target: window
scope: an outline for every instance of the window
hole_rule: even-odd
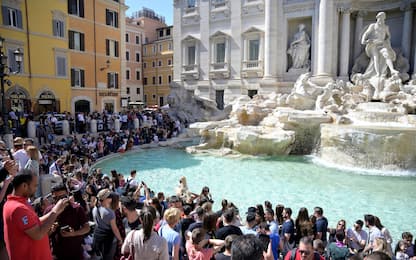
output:
[[[68,13],[74,15],[81,17],[84,17],[84,0],[68,0]]]
[[[136,94],[139,95],[140,95],[140,88],[136,88]]]
[[[156,83],[156,77],[152,77],[152,84],[155,85]]]
[[[173,50],[173,46],[171,42],[169,42],[168,47],[169,50]]]
[[[65,30],[64,21],[53,19],[52,23],[53,27],[53,36],[60,37],[60,38],[64,38],[65,36]]]
[[[168,83],[171,83],[172,79],[172,76],[170,75],[168,75]]]
[[[106,39],[106,55],[109,56],[115,57],[119,57],[119,45],[118,41],[117,41]]]
[[[79,32],[69,30],[69,49],[72,49],[80,51],[85,51],[85,43],[84,45],[85,39],[84,34]]]
[[[166,31],[166,36],[170,36],[171,33],[170,28],[167,28]]]
[[[130,88],[128,86],[126,89],[126,94],[130,94]]]
[[[159,105],[162,106],[164,105],[164,97],[159,97]]]
[[[147,95],[144,95],[144,101],[146,104],[147,100]]]
[[[248,60],[250,61],[254,61],[259,59],[259,39],[251,39],[253,40],[249,40],[249,47]]]
[[[85,71],[82,69],[75,68],[71,68],[71,86],[74,87],[85,87]]]
[[[158,62],[158,66],[161,67],[162,65],[162,61],[160,59]]]
[[[196,60],[195,57],[195,50],[196,50],[195,46],[188,46],[188,50],[187,55],[188,53],[187,65],[194,65]]]
[[[136,80],[140,80],[140,71],[136,71]]]
[[[23,29],[22,19],[22,15],[21,11],[16,9],[4,6],[2,6],[2,10],[3,24],[9,26],[18,28]]]
[[[168,65],[172,65],[172,60],[170,58],[168,61]]]
[[[126,70],[126,79],[129,80],[130,78],[130,70]]]
[[[159,37],[163,37],[163,30],[159,30]]]
[[[147,47],[143,47],[143,52],[145,56],[147,53]]]
[[[135,37],[136,41],[136,44],[140,44],[140,40],[139,36],[137,36]]]
[[[18,48],[14,48],[14,46],[12,50],[12,48],[7,50],[7,55],[8,57],[12,57],[7,59],[9,68],[11,71],[12,72],[18,72],[18,65],[15,59],[13,58],[14,56],[14,51]],[[22,62],[20,66],[20,71],[21,73],[24,67],[23,62],[23,61]],[[19,51],[22,51],[23,47],[17,47],[21,50]]]
[[[143,68],[146,68],[147,67],[147,63],[145,63],[147,62],[143,63]]]
[[[155,53],[156,53],[156,45],[153,45],[152,48],[152,52]]]
[[[126,51],[126,60],[128,61],[130,58],[129,51]]]
[[[143,85],[147,85],[147,77],[146,77],[144,78],[143,79]]]
[[[118,28],[118,13],[115,11],[111,11],[113,10],[106,9],[106,25],[112,26]]]
[[[187,0],[187,7],[190,8],[195,8],[196,6],[196,0]]]
[[[216,63],[224,63],[225,61],[225,42],[221,42],[223,43],[217,43],[216,46]]]
[[[152,96],[153,101],[155,98],[156,100],[156,95],[154,93]]]
[[[118,73],[112,72],[108,73],[107,74],[107,87],[110,88],[116,88],[117,90],[118,86]]]
[[[56,75],[59,77],[66,77],[67,75],[67,60],[66,56],[59,56],[57,55],[55,59],[56,63]]]
[[[159,46],[159,52],[162,52],[163,48],[163,45],[161,43]]]
[[[127,32],[125,35],[125,41],[128,42],[129,42],[129,35]]]
[[[136,62],[140,62],[140,53],[136,53]]]
[[[159,85],[163,84],[162,77],[163,76],[159,76],[158,80],[159,84]]]
[[[212,0],[212,4],[214,8],[217,8],[222,7],[226,5],[226,1],[224,0]]]
[[[155,67],[155,61],[152,61],[152,67]]]

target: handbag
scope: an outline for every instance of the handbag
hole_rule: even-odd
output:
[[[136,230],[131,231],[133,232],[131,238],[129,242],[129,253],[123,253],[123,256],[121,256],[120,260],[134,260],[134,247],[133,243],[134,233]]]

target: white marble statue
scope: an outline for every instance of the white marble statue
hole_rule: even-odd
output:
[[[304,24],[299,24],[298,28],[298,32],[294,35],[294,38],[290,45],[290,47],[287,52],[291,57],[292,61],[292,64],[291,69],[304,69],[309,70],[310,66],[309,54],[310,50],[310,38],[308,34],[306,33]]]
[[[363,76],[365,78],[370,78],[374,76],[381,77],[385,77],[387,73],[387,68],[389,68],[391,76],[398,73],[398,71],[394,69],[393,62],[396,58],[396,55],[394,51],[391,46],[390,39],[390,34],[388,26],[385,24],[385,20],[386,16],[384,12],[379,12],[376,17],[377,19],[376,23],[370,24],[362,36],[361,43],[366,45],[365,49],[366,55],[370,58],[370,62]]]

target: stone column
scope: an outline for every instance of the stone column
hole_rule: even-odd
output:
[[[342,28],[341,33],[340,54],[339,66],[340,68],[340,74],[339,76],[343,79],[348,79],[349,60],[350,52],[350,16],[351,12],[349,8],[341,8],[340,10],[342,13]]]
[[[70,134],[70,128],[69,121],[67,120],[63,120],[62,123],[62,133],[65,137],[66,136]]]
[[[29,121],[27,125],[27,134],[29,138],[31,138],[35,139],[36,137],[36,126],[34,121]]]
[[[360,55],[362,46],[361,41],[361,35],[363,28],[363,16],[367,15],[365,11],[359,11],[357,14],[355,28],[354,50],[354,59],[355,59]]]
[[[332,45],[333,39],[332,35],[333,29],[333,15],[334,9],[332,0],[321,0],[319,6],[319,14],[318,37],[318,52],[316,57],[317,59],[317,70],[313,78],[313,81],[318,84],[323,85],[328,82],[332,81],[331,72],[333,47]]]
[[[121,127],[120,122],[120,120],[119,119],[115,119],[114,122],[114,126],[115,132],[119,132],[120,130],[120,125]]]
[[[410,60],[411,48],[412,25],[413,15],[413,10],[411,5],[410,2],[405,2],[403,6],[399,9],[404,12],[404,17],[402,35],[402,48],[403,56]]]
[[[137,118],[135,118],[133,122],[134,124],[134,129],[137,129],[135,130],[139,129],[139,119]]]
[[[277,63],[278,59],[277,54],[277,44],[278,46],[277,39],[277,35],[278,17],[277,12],[278,0],[265,0],[265,30],[264,67],[264,75],[263,79],[271,79],[277,77]]]
[[[90,132],[93,134],[97,133],[97,120],[93,119],[90,121]]]

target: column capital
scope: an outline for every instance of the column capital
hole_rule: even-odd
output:
[[[362,18],[368,14],[368,11],[362,10],[355,10],[357,11],[356,16],[360,18]]]
[[[341,5],[337,7],[338,12],[340,12],[344,14],[350,14],[354,11],[351,7],[350,5]]]
[[[404,12],[411,11],[414,9],[412,5],[412,1],[408,0],[403,0],[400,5],[400,10]]]

